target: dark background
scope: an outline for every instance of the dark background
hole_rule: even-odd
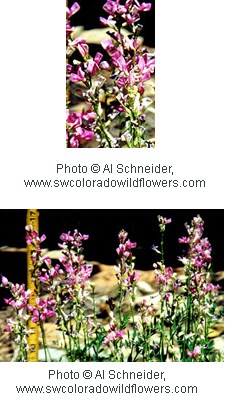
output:
[[[136,268],[144,270],[153,269],[153,263],[159,259],[158,254],[151,250],[152,244],[159,245],[160,237],[157,216],[172,217],[172,223],[167,225],[165,236],[166,243],[165,248],[166,264],[175,267],[183,266],[176,258],[184,253],[185,245],[178,243],[178,238],[186,235],[185,223],[190,223],[193,217],[200,214],[205,222],[205,231],[204,236],[209,238],[210,243],[212,244],[213,266],[214,271],[223,270],[224,248],[224,210],[204,210],[200,209],[174,210],[157,209],[125,210],[114,209],[96,210],[82,209],[48,210],[40,209],[39,214],[39,234],[46,234],[47,239],[42,246],[51,250],[58,249],[58,244],[61,233],[77,229],[83,234],[89,234],[89,240],[84,242],[84,254],[87,261],[97,261],[107,264],[116,264],[117,258],[116,248],[118,247],[118,234],[121,229],[125,229],[129,233],[128,237],[134,242],[137,242],[137,247],[133,252],[136,257]],[[0,212],[0,247],[4,246],[21,248],[25,248],[25,238],[26,210],[2,210]],[[7,276],[10,281],[21,283],[26,282],[26,253],[12,253],[0,251],[0,274]],[[3,297],[8,296],[8,290],[0,289],[0,306],[3,306]]]
[[[136,267],[140,269],[152,269],[152,263],[157,260],[157,254],[151,250],[151,245],[159,245],[160,237],[157,217],[158,213],[163,216],[172,218],[172,223],[167,226],[165,235],[167,264],[175,267],[181,265],[177,260],[177,256],[181,255],[185,245],[178,244],[178,238],[186,234],[184,223],[190,223],[193,217],[200,214],[205,222],[205,231],[204,236],[209,238],[213,249],[213,263],[215,271],[223,268],[224,228],[224,210],[219,210],[191,209],[183,210],[148,209],[134,210],[116,209],[94,210],[84,209],[58,210],[40,209],[39,214],[39,226],[40,234],[46,234],[47,240],[43,243],[43,247],[47,247],[52,250],[57,249],[60,233],[77,229],[83,234],[89,234],[89,240],[84,242],[86,260],[94,260],[109,264],[115,264],[117,257],[115,249],[118,245],[118,234],[121,229],[125,229],[129,234],[131,240],[137,242],[136,257]],[[0,246],[16,247],[20,248],[25,247],[26,210],[2,210],[0,212]],[[15,283],[27,265],[15,264],[11,263],[16,255],[9,253],[0,253],[0,273],[6,275],[10,273]]]
[[[99,21],[99,17],[107,18],[108,14],[102,9],[103,6],[106,2],[106,0],[77,0],[81,7],[79,12],[74,15],[71,19],[71,23],[75,26],[80,25],[85,27],[85,29],[101,28],[103,27]],[[144,27],[140,35],[144,37],[145,41],[145,45],[154,48],[155,46],[155,0],[145,0],[145,2],[150,2],[152,5],[150,12],[141,12],[141,20],[140,22]],[[71,7],[75,0],[68,0],[68,6]],[[144,1],[140,0],[140,4]]]

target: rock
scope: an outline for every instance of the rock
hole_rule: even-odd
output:
[[[48,349],[47,357],[47,361],[50,362],[68,362],[68,360],[67,358],[64,350],[50,347]],[[38,355],[39,362],[44,362],[46,361],[44,349],[40,349]]]
[[[98,322],[106,327],[109,323],[111,319],[110,315],[111,311],[107,300],[112,297],[116,303],[117,297],[117,281],[116,272],[114,266],[105,264],[96,261],[92,261],[87,263],[93,264],[93,272],[89,282],[95,283],[95,300]],[[152,303],[157,309],[157,316],[160,313],[159,306],[159,298],[158,285],[155,280],[154,270],[138,270],[140,275],[137,285],[137,294],[135,302],[135,310],[137,311],[144,298],[150,306]],[[6,327],[5,319],[12,316],[12,307],[6,307],[0,311],[0,361],[11,361],[16,360],[17,353],[15,342],[10,332],[3,332]],[[63,361],[67,361],[64,349],[63,337],[61,332],[57,330],[54,323],[54,318],[51,321],[44,324],[46,334],[46,338],[50,351],[52,361],[59,361],[61,357]],[[218,321],[213,328],[209,337],[215,340],[215,348],[218,350],[223,350],[223,330],[224,328],[223,321]],[[93,312],[93,303],[90,297],[86,305],[86,315],[90,316]],[[41,334],[39,337],[39,360],[44,362],[45,358],[42,346]],[[59,250],[48,252],[46,249],[46,253],[53,259],[58,259],[61,253]],[[219,310],[223,308],[223,294],[222,290],[217,298],[217,305]],[[127,294],[123,308],[124,312],[129,311],[131,298]],[[219,272],[212,275],[212,279],[222,282],[223,276],[223,272]],[[179,268],[175,270],[177,277],[183,279],[184,275],[183,268]],[[137,321],[137,313],[134,320]]]
[[[139,291],[143,294],[151,294],[155,291],[152,286],[144,281],[140,281],[137,283],[137,287]]]

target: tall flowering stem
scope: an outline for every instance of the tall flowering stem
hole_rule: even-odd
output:
[[[84,343],[84,350],[87,349],[87,334],[89,321],[85,314],[85,300],[88,293],[85,289],[86,288],[86,284],[92,272],[92,266],[87,264],[82,253],[83,249],[82,243],[90,237],[87,235],[83,235],[75,229],[73,234],[69,233],[63,233],[60,237],[62,243],[58,244],[62,251],[62,256],[60,257],[60,261],[64,274],[64,278],[62,287],[66,295],[62,297],[62,306],[66,307],[67,303],[70,306],[71,312],[67,317],[69,324],[70,350],[72,359],[76,358],[77,348],[80,348],[80,337],[79,333],[82,332]],[[86,359],[86,351],[84,353],[84,362]],[[73,321],[75,321],[75,325],[73,327]]]
[[[67,95],[69,95],[71,84],[77,84],[82,83],[85,89],[80,96],[85,100],[87,108],[81,113],[74,112],[70,107],[70,101],[68,96],[67,99],[67,108],[66,131],[67,146],[71,148],[78,148],[81,143],[85,143],[94,139],[95,135],[100,139],[103,146],[114,147],[115,142],[109,131],[108,126],[104,119],[104,113],[99,100],[99,93],[106,80],[102,72],[110,69],[109,64],[103,60],[103,54],[97,53],[94,58],[90,55],[88,46],[85,40],[79,37],[74,40],[72,38],[73,29],[70,24],[70,18],[79,10],[80,6],[75,2],[71,9],[67,8],[67,28],[66,35],[67,41],[66,46],[67,58],[70,58],[76,51],[80,56],[81,61],[75,61],[75,64],[70,65],[67,59]]]
[[[114,320],[112,320],[109,325],[109,329],[108,330],[105,338],[103,341],[103,346],[109,349],[112,355],[114,363],[115,362],[122,362],[124,361],[123,356],[121,349],[123,345],[123,338],[125,331],[117,328],[117,322]]]
[[[139,305],[138,314],[137,329],[139,338],[141,338],[142,348],[142,358],[143,362],[152,360],[151,347],[151,338],[154,333],[155,329],[155,327],[154,318],[157,310],[156,308],[152,303],[148,304],[147,300],[143,299],[140,306]]]
[[[155,61],[145,49],[141,45],[139,37],[142,27],[139,23],[141,12],[149,11],[151,8],[151,3],[145,3],[141,4],[136,0],[127,0],[124,5],[117,1],[108,0],[103,7],[104,11],[109,15],[107,19],[101,17],[100,20],[104,26],[108,27],[110,31],[108,31],[110,38],[103,41],[102,45],[108,54],[113,71],[114,87],[113,91],[116,96],[116,104],[113,110],[120,113],[124,121],[120,134],[121,140],[125,141],[128,147],[135,148],[147,147],[145,121],[145,111],[151,102],[148,98],[143,98],[144,90],[144,83],[151,78],[151,75],[154,71]],[[125,34],[123,30],[125,28],[131,31],[129,35]]]
[[[185,361],[190,362],[223,361],[223,352],[216,350],[212,336],[215,324],[221,317],[222,310],[217,307],[217,296],[220,286],[211,282],[212,249],[208,238],[203,237],[204,223],[200,215],[196,215],[190,225],[186,224],[187,235],[179,239],[179,243],[186,246],[183,256],[178,258],[184,265],[176,271],[167,265],[164,251],[166,227],[172,220],[158,216],[160,235],[160,247],[152,247],[161,257],[154,265],[156,282],[159,289],[149,297],[139,298],[138,291],[146,288],[138,280],[140,276],[135,268],[133,251],[136,247],[136,242],[131,242],[126,231],[122,230],[118,234],[119,244],[116,250],[118,257],[116,271],[118,291],[116,297],[106,300],[108,316],[105,324],[100,322],[98,312],[99,303],[95,298],[95,285],[90,279],[93,267],[84,260],[83,245],[89,236],[82,234],[76,229],[72,232],[61,233],[59,246],[62,251],[58,261],[54,261],[42,250],[41,246],[46,237],[37,233],[31,225],[26,226],[26,240],[28,245],[32,245],[32,277],[36,287],[42,285],[35,303],[29,304],[29,300],[32,294],[31,290],[26,290],[25,285],[10,283],[6,277],[1,276],[0,287],[9,290],[10,296],[4,301],[13,311],[12,316],[6,320],[7,324],[5,331],[12,334],[18,347],[17,361],[27,361],[30,348],[27,340],[32,333],[27,327],[27,322],[31,321],[39,327],[42,333],[42,338],[46,361],[52,360],[45,334],[46,323],[51,319],[62,334],[67,361],[113,361],[117,362],[150,361]]]
[[[172,267],[165,267],[164,246],[164,236],[166,228],[166,225],[171,223],[171,219],[163,217],[159,214],[158,218],[160,234],[160,250],[156,247],[153,248],[160,254],[161,260],[153,265],[155,269],[155,278],[159,285],[160,301],[161,306],[160,315],[160,324],[159,328],[160,332],[160,361],[165,361],[166,352],[165,349],[165,343],[168,344],[168,339],[166,335],[165,328],[165,321],[167,317],[167,312],[168,304],[170,300],[172,295],[170,291],[170,285],[173,279],[173,271]]]
[[[211,245],[208,238],[203,238],[204,228],[204,222],[199,214],[193,218],[191,225],[185,224],[188,236],[185,236],[179,239],[179,243],[186,244],[187,246],[187,255],[178,259],[183,263],[186,274],[186,287],[187,295],[185,329],[185,338],[183,351],[189,358],[198,356],[198,361],[206,348],[208,340],[209,329],[214,313],[214,303],[213,299],[214,295],[219,289],[219,285],[213,285],[210,281],[211,259]],[[196,345],[201,345],[199,348],[199,352],[195,352]]]
[[[122,5],[119,0],[107,0],[102,9],[108,14],[108,18],[100,17],[101,24],[108,28],[109,38],[102,41],[102,46],[109,60],[104,60],[103,53],[97,52],[93,58],[90,54],[89,48],[85,40],[80,37],[73,39],[73,29],[70,24],[70,17],[80,10],[77,2],[71,8],[67,8],[66,44],[67,56],[67,96],[71,85],[77,87],[77,94],[86,102],[86,107],[82,113],[74,112],[67,97],[67,130],[66,134],[68,147],[77,148],[95,139],[100,147],[109,148],[117,148],[125,145],[131,148],[137,148],[148,147],[147,135],[145,123],[145,111],[152,101],[144,96],[145,82],[149,80],[154,72],[155,60],[149,52],[142,47],[139,35],[142,27],[139,23],[141,13],[151,10],[151,3],[140,3],[136,0],[128,0]],[[114,122],[119,124],[119,135],[115,136],[112,129]],[[75,59],[70,64],[68,60],[74,54],[79,56],[79,60]],[[110,98],[114,101],[108,107],[106,98]],[[83,91],[79,90],[79,84],[83,84]],[[130,32],[125,34],[124,29]],[[107,85],[110,80],[111,86]]]
[[[62,250],[62,254],[59,259],[60,263],[53,266],[51,259],[47,256],[43,255],[40,245],[45,239],[45,235],[40,236],[29,226],[27,226],[27,243],[32,242],[35,249],[32,254],[32,258],[34,269],[34,277],[38,284],[43,283],[50,296],[47,300],[37,299],[35,307],[28,307],[28,310],[33,314],[32,321],[37,322],[40,326],[42,333],[44,348],[47,356],[47,346],[45,338],[43,324],[48,317],[57,317],[59,326],[63,335],[65,348],[69,359],[73,360],[77,358],[77,351],[81,348],[80,337],[81,329],[83,334],[84,345],[86,345],[88,321],[84,314],[84,310],[85,298],[87,294],[85,290],[85,284],[89,277],[92,271],[92,266],[87,265],[82,254],[83,251],[82,242],[88,239],[88,235],[82,235],[76,229],[71,235],[71,232],[63,233],[60,237],[61,242],[59,246]]]
[[[14,284],[8,281],[6,277],[2,276],[0,286],[9,289],[12,296],[8,299],[4,299],[6,304],[12,307],[13,311],[13,316],[6,319],[7,325],[6,332],[13,332],[15,339],[15,341],[19,348],[19,353],[16,361],[23,362],[27,361],[28,355],[29,347],[27,339],[29,334],[27,327],[27,323],[28,319],[27,312],[28,301],[31,294],[31,290],[25,290],[25,285]]]
[[[139,279],[139,275],[138,271],[134,269],[135,265],[134,262],[135,258],[132,253],[132,249],[136,247],[136,242],[131,242],[130,239],[127,239],[128,234],[125,230],[121,230],[118,236],[119,242],[119,246],[116,250],[119,257],[118,267],[116,267],[119,295],[119,302],[118,306],[120,326],[124,325],[123,324],[122,313],[122,307],[123,301],[127,293],[131,293],[131,302],[132,318],[134,323],[134,311],[135,289],[136,283]]]
[[[125,317],[123,315],[122,309],[124,300],[127,294],[131,295],[130,296],[130,302],[131,318],[132,322],[133,330],[132,338],[130,346],[131,352],[131,358],[133,351],[134,343],[136,335],[134,314],[135,310],[136,284],[140,276],[137,270],[135,270],[135,262],[134,264],[135,257],[133,256],[132,249],[136,248],[137,245],[136,242],[131,242],[129,238],[127,240],[128,234],[125,230],[121,230],[118,235],[119,242],[119,246],[116,250],[119,257],[118,264],[116,268],[117,274],[118,288],[119,298],[118,303],[119,323],[120,329],[123,329],[127,322]]]

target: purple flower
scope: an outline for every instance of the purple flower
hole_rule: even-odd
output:
[[[151,8],[151,3],[143,3],[140,5],[138,1],[135,1],[135,2],[137,6],[139,11],[149,11]]]
[[[70,81],[73,82],[80,82],[84,81],[85,77],[85,74],[81,67],[82,66],[78,67],[76,74],[74,73],[73,72],[70,76]]]
[[[86,112],[82,113],[70,112],[68,110],[67,115],[67,130],[69,141],[71,147],[79,147],[79,143],[81,139],[82,140],[88,141],[93,139],[94,137],[94,130],[96,114],[93,112]]]
[[[185,243],[189,244],[190,242],[190,238],[185,236],[183,237],[178,239],[178,242],[181,243]]]
[[[117,328],[117,324],[114,320],[110,322],[109,329],[107,335],[103,341],[103,344],[108,347],[112,349],[113,349],[113,343],[114,343],[119,340],[123,339],[125,331],[116,329]]]
[[[174,272],[172,267],[169,267],[165,268],[162,264],[160,270],[156,269],[155,272],[155,278],[158,283],[164,285],[164,286],[168,284],[168,282],[172,279],[173,275]]]
[[[55,314],[55,307],[56,301],[52,298],[45,299],[37,298],[36,300],[36,304],[35,306],[27,305],[28,310],[32,313],[32,322],[36,323],[42,321],[40,322],[44,322],[49,318],[53,317]]]
[[[7,278],[3,276],[2,277],[2,282],[1,280],[2,286],[3,287],[7,287],[9,284],[9,282]]]
[[[125,230],[121,230],[118,235],[119,241],[120,243],[124,243],[127,238],[128,234]]]
[[[70,44],[71,47],[77,48],[80,53],[83,57],[86,57],[88,55],[89,49],[89,48],[86,42],[83,38],[79,37],[72,42]]]
[[[112,18],[114,17],[110,16],[106,19],[102,17],[100,17],[100,22],[105,26],[109,26],[107,27],[114,28],[115,30],[116,26],[116,20]]]
[[[160,231],[162,233],[166,232],[165,231],[166,225],[172,222],[171,218],[162,217],[161,215],[158,215],[158,219]]]
[[[191,358],[195,358],[199,356],[201,353],[201,348],[198,346],[196,346],[193,351],[191,351],[188,349],[186,350],[186,354]]]
[[[67,17],[69,18],[79,11],[80,10],[80,6],[76,1],[72,6],[71,8],[66,8],[67,13]]]
[[[26,233],[27,231],[26,237],[26,241],[27,245],[35,245],[33,246],[38,247],[45,239],[46,241],[46,236],[43,234],[40,238],[37,231],[33,229],[32,225],[28,225],[25,227]]]
[[[118,15],[125,21],[128,25],[138,21],[140,19],[140,15],[139,12],[142,12],[149,11],[151,7],[151,3],[143,3],[141,6],[138,1],[134,0],[127,0],[124,4],[120,4],[120,0],[107,0],[107,1],[103,7],[104,11],[105,11],[109,14],[112,19],[113,16],[116,20]]]
[[[132,262],[134,258],[131,250],[137,246],[136,242],[131,242],[129,238],[127,241],[128,232],[121,230],[118,236],[119,240],[119,246],[116,250],[119,257],[119,266],[116,268],[118,272],[117,277],[119,286],[124,290],[130,292],[135,285],[136,281],[138,280],[140,276],[137,270],[134,269],[134,263]]]
[[[12,296],[12,297],[8,299],[4,299],[4,300],[7,305],[11,305],[15,310],[21,310],[21,309],[26,307],[31,294],[31,291],[29,290],[25,291],[25,284],[20,285],[18,284],[9,283],[10,285],[10,289]]]

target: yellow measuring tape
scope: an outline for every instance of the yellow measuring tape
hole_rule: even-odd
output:
[[[38,362],[39,337],[38,326],[30,320],[28,320],[28,329],[33,331],[28,338],[29,351],[28,354],[28,362]],[[31,276],[33,268],[31,257],[32,252],[34,248],[32,244],[27,246],[27,286],[31,291],[31,295],[29,299],[29,304],[33,307],[36,303],[37,294],[34,282],[32,280],[32,276]],[[26,225],[32,225],[34,229],[38,232],[39,228],[39,214],[38,210],[34,209],[28,209],[27,212]]]

